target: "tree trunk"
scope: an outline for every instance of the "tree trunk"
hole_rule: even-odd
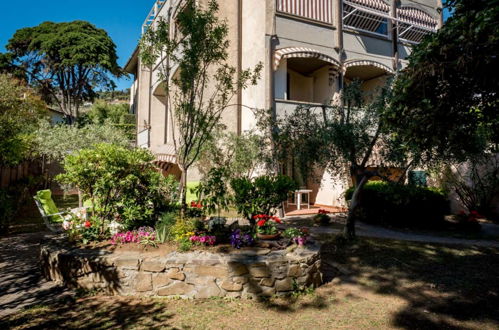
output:
[[[365,175],[359,180],[361,181],[357,180],[357,184],[355,189],[350,203],[348,215],[344,229],[344,235],[350,240],[356,238],[355,225],[355,214],[358,209],[359,205],[359,197],[362,190],[368,180],[367,174]]]
[[[187,207],[186,199],[187,189],[187,169],[182,170],[180,185],[181,201],[180,199],[181,207],[181,217],[184,217],[186,213]]]

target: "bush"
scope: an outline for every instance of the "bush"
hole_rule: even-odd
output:
[[[99,205],[94,210],[96,216],[100,219],[110,221],[116,219],[124,225],[124,229],[131,230],[143,226],[153,225],[156,220],[156,215],[168,209],[174,201],[174,181],[170,178],[164,178],[154,167],[151,163],[153,157],[151,153],[144,149],[131,149],[109,144],[99,144],[90,149],[83,149],[65,158],[64,163],[65,173],[58,175],[56,179],[62,183],[79,188],[86,199],[90,200],[93,205]]]
[[[449,211],[449,203],[444,193],[438,189],[421,187],[410,185],[403,185],[378,181],[374,181],[367,183],[360,197],[360,204],[358,212],[356,215],[357,220],[372,224],[390,225],[400,227],[412,227],[437,228],[443,224],[444,217]],[[355,189],[351,188],[346,191],[345,196],[346,200],[350,200]]]
[[[260,176],[252,180],[245,178],[236,178],[231,181],[231,186],[234,192],[234,200],[237,210],[254,224],[254,216],[258,214],[272,214],[272,210],[278,207],[281,203],[287,199],[289,192],[293,191],[296,187],[296,183],[289,177],[281,175],[275,176]]]

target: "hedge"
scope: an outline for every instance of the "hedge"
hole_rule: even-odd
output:
[[[366,223],[402,227],[431,228],[438,228],[443,224],[444,216],[449,213],[449,202],[444,192],[438,189],[411,185],[406,185],[377,181],[371,181],[366,184],[360,198],[360,205],[355,218]],[[345,193],[345,197],[347,201],[351,199],[354,189],[350,188]]]

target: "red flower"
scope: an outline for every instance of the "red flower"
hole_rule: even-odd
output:
[[[282,221],[277,217],[272,217],[273,220],[277,223],[282,223]]]
[[[257,226],[261,227],[265,225],[266,221],[267,220],[260,220],[257,222]]]
[[[91,222],[87,220],[86,222],[85,220],[84,226],[87,228],[91,227]]]

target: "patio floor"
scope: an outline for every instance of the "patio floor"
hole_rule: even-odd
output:
[[[310,215],[317,214],[320,209],[322,209],[330,212],[331,213],[343,213],[348,212],[346,208],[332,206],[318,205],[310,205],[310,208],[307,208],[307,206],[302,206],[301,210],[297,210],[296,205],[289,205],[285,206],[285,215],[287,216],[291,216]]]

